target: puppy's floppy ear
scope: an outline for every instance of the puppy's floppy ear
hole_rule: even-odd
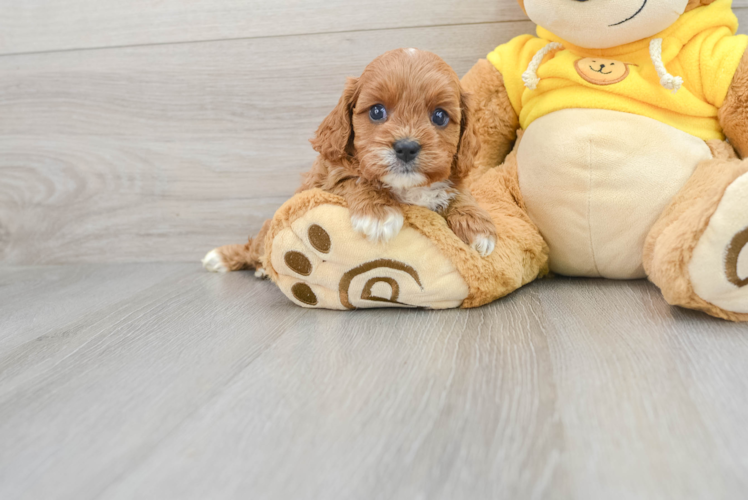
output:
[[[317,130],[315,137],[310,141],[314,149],[326,160],[332,162],[338,162],[347,157],[354,155],[353,144],[352,112],[359,93],[359,78],[348,78],[344,91],[338,103],[331,113],[324,119]]]
[[[474,162],[480,149],[480,143],[475,129],[474,116],[472,109],[471,98],[469,94],[461,92],[461,105],[460,140],[452,172],[452,178],[456,180],[461,180],[467,176],[474,166]]]

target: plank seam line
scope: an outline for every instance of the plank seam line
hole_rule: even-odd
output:
[[[492,21],[468,23],[424,25],[418,26],[393,27],[351,30],[346,30],[322,32],[257,36],[253,37],[241,37],[198,40],[149,43],[91,47],[82,47],[61,49],[4,53],[0,53],[0,58],[5,57],[73,52],[118,49],[142,47],[222,42],[226,41],[255,40],[326,35],[338,34],[401,30],[410,29],[422,29],[455,26],[472,26],[521,22],[529,22],[529,18],[498,21]],[[733,12],[748,10],[748,6],[733,7]]]
[[[403,30],[412,29],[424,29],[448,27],[472,26],[513,23],[520,22],[529,22],[528,18],[518,20],[508,20],[450,24],[441,24],[414,26],[390,27],[350,30],[272,35],[221,38],[200,40],[188,40],[167,42],[141,43],[108,46],[86,47],[4,53],[0,53],[0,57],[6,57],[77,52],[101,50],[112,50],[130,48],[209,43],[249,40],[277,39],[284,38],[319,36],[340,34]]]
[[[227,379],[224,384],[211,390],[201,402],[197,404],[184,416],[145,450],[138,450],[139,460],[138,465],[129,466],[127,470],[122,470],[106,483],[93,498],[101,498],[109,490],[119,484],[126,478],[126,474],[134,472],[141,468],[143,464],[158,452],[157,448],[167,443],[169,439],[189,424],[191,419],[204,409],[213,403],[234,385],[236,380],[247,370],[254,367],[253,363],[274,347],[286,333],[287,329],[280,332],[270,344],[261,349],[259,353]],[[292,319],[308,314],[311,310],[298,308],[303,310],[294,315]],[[281,323],[269,333],[274,333],[286,326],[289,321]]]

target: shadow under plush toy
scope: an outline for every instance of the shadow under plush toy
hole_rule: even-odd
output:
[[[482,146],[466,184],[480,205],[489,213],[497,229],[495,251],[484,258],[453,234],[442,216],[420,207],[405,207],[403,231],[386,245],[372,243],[352,231],[344,199],[317,189],[298,193],[277,212],[265,235],[262,262],[268,274],[291,300],[302,306],[341,309],[388,306],[476,307],[503,296],[551,270],[562,275],[621,279],[650,278],[670,303],[734,321],[748,321],[748,161],[739,159],[748,152],[748,36],[735,36],[738,24],[729,0],[519,0],[524,10],[538,26],[537,36],[523,35],[497,48],[462,78],[462,86],[472,94],[474,129]],[[300,274],[284,259],[291,252],[304,255],[310,266]]]

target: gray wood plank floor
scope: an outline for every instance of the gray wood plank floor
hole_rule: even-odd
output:
[[[15,264],[48,264],[101,262],[196,261],[216,245],[246,241],[299,187],[301,173],[309,169],[316,155],[307,141],[340,97],[347,76],[357,75],[379,54],[398,47],[418,46],[441,54],[461,75],[502,41],[532,30],[529,21],[500,25],[446,27],[312,36],[169,45],[0,57],[0,260]]]
[[[516,0],[226,0],[126,0],[0,0],[0,54],[13,54],[109,47],[299,35],[447,25],[488,23],[524,20],[525,16]],[[733,8],[748,8],[748,0],[733,0]]]
[[[0,262],[25,265],[101,262],[194,262],[216,245],[243,242],[298,188],[300,173],[309,169],[315,155],[307,140],[340,97],[346,76],[359,75],[367,63],[384,51],[399,47],[417,47],[438,53],[461,75],[498,45],[536,28],[524,19],[515,0],[425,0],[373,2],[369,0],[312,1],[284,0],[276,2],[221,0],[119,2],[115,0],[0,0],[0,23],[0,53],[4,39],[26,42],[18,50],[35,50],[35,40],[50,42],[49,52],[0,55]],[[237,38],[227,20],[243,21],[277,29],[272,36]],[[153,45],[97,47],[116,34],[135,37],[121,42]],[[467,23],[477,20],[484,11],[492,23],[439,25],[447,19]],[[300,27],[340,32],[287,35]],[[284,10],[299,14],[287,23],[273,21]],[[203,36],[215,37],[226,27],[226,40],[204,42]],[[748,8],[735,10],[746,31]],[[159,43],[175,35],[181,43]],[[328,16],[328,9],[339,8],[337,16]],[[66,50],[68,41],[82,50]],[[49,20],[60,13],[59,23]],[[71,42],[64,33],[77,35]]]
[[[748,484],[748,327],[667,306],[654,286],[644,281],[624,282],[560,279],[537,282],[492,305],[472,311],[363,311],[344,313],[301,309],[289,303],[271,283],[255,280],[250,273],[212,275],[191,264],[105,264],[0,268],[0,498],[6,499],[385,499],[490,499],[745,498]]]

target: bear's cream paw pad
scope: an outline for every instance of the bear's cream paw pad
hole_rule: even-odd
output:
[[[738,313],[748,313],[748,174],[744,174],[732,183],[727,189],[704,233],[695,247],[692,259],[689,265],[689,272],[695,293],[703,299],[725,310]]]
[[[300,306],[342,310],[360,308],[391,307],[427,307],[436,309],[459,307],[469,293],[468,286],[451,261],[438,250],[431,241],[416,230],[406,225],[387,243],[370,241],[352,227],[349,209],[334,205],[320,205],[310,210],[277,234],[272,240],[271,265],[278,274],[276,282],[285,295]]]

